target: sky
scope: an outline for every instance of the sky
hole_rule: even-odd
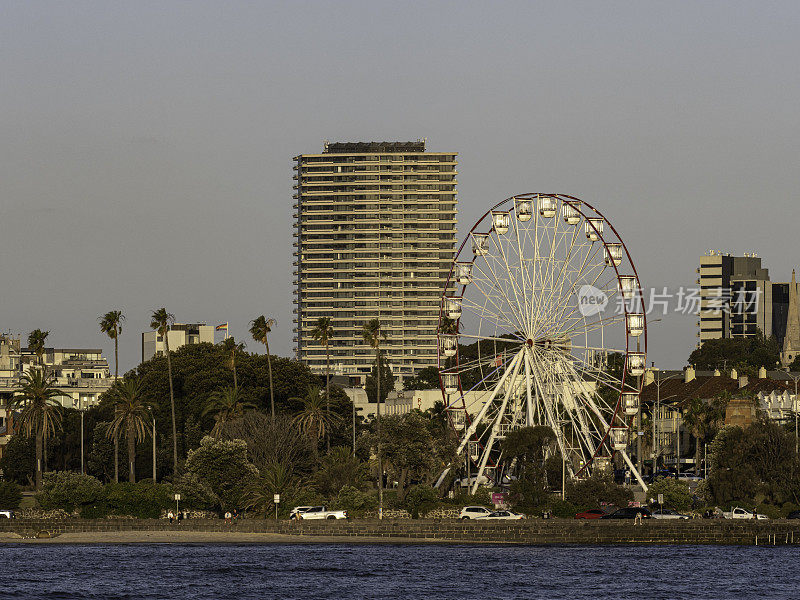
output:
[[[787,281],[797,261],[800,100],[800,2],[347,2],[192,2],[0,2],[0,330],[26,334],[35,327],[50,331],[49,346],[103,348],[113,363],[113,343],[98,331],[98,316],[117,308],[127,316],[120,342],[120,372],[138,365],[151,311],[164,306],[181,322],[230,323],[231,333],[259,352],[264,350],[248,337],[249,321],[262,313],[277,319],[270,347],[281,356],[292,353],[292,157],[321,151],[324,141],[426,140],[430,151],[459,152],[458,201],[460,235],[495,202],[517,193],[545,191],[574,195],[597,206],[619,231],[634,258],[644,288],[693,286],[699,258],[707,249],[759,253],[774,280]],[[649,328],[649,359],[663,368],[681,368],[696,342],[696,317],[671,312]]]

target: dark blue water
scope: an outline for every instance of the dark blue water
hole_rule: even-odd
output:
[[[655,599],[800,598],[800,576],[796,573],[800,551],[790,547],[536,547],[514,546],[415,545],[68,545],[3,545],[0,549],[0,598],[51,599],[170,599],[186,598],[301,599],[324,598],[439,599],[579,599],[618,598]]]

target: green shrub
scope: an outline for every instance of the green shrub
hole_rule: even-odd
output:
[[[419,518],[420,513],[425,514],[438,506],[439,502],[439,497],[437,491],[429,486],[419,485],[410,488],[406,495],[404,503],[406,508],[414,519]]]
[[[93,476],[67,471],[62,472],[49,472],[43,474],[43,481],[42,490],[36,497],[41,507],[46,510],[57,509],[62,509],[69,512],[86,505],[92,504],[103,497],[103,485]]]
[[[771,504],[761,503],[755,508],[755,512],[765,515],[771,519],[777,519],[785,517],[781,508],[777,506]]]
[[[618,507],[626,507],[629,501],[633,500],[633,494],[631,490],[615,484],[610,477],[597,474],[592,476],[587,479],[578,481],[571,481],[567,483],[566,498],[580,509],[598,508],[603,503],[613,504]]]
[[[172,506],[173,500],[172,486],[164,484],[154,484],[150,482],[126,483],[108,484],[104,489],[105,501],[111,514],[118,515],[126,515],[141,518],[160,518],[162,511]]]
[[[486,488],[478,488],[473,496],[465,491],[461,491],[453,496],[455,498],[447,500],[447,502],[457,506],[478,506],[493,507],[490,490]]]
[[[560,518],[574,518],[575,514],[579,512],[578,507],[569,501],[565,501],[560,499],[555,499],[550,502],[549,507],[553,515]]]
[[[80,510],[80,517],[88,519],[99,519],[108,517],[111,513],[109,507],[103,501],[95,504],[83,506]]]
[[[337,496],[333,501],[331,507],[335,510],[346,510],[350,517],[356,516],[357,517],[363,516],[365,512],[376,509],[378,504],[377,498],[374,493],[364,492],[352,486],[346,486],[342,487]]]
[[[14,509],[18,508],[22,499],[22,495],[20,486],[13,482],[5,481],[0,483],[0,508],[7,509]]]
[[[653,500],[657,501],[659,494],[663,494],[664,506],[672,508],[679,511],[686,511],[692,504],[693,496],[688,484],[685,482],[671,477],[657,479],[654,483],[650,485],[647,494],[648,500]]]

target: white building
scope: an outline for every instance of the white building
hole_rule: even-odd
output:
[[[207,342],[213,344],[215,327],[204,323],[174,323],[167,334],[170,351],[175,351],[182,346]],[[165,352],[165,345],[163,337],[156,331],[142,332],[142,363],[156,356],[163,356]]]

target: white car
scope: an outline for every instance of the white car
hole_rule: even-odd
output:
[[[459,518],[463,520],[477,519],[485,517],[494,512],[482,506],[466,506],[460,511]]]
[[[292,519],[296,519],[298,513],[302,513],[314,507],[310,506],[298,506],[293,508],[290,512],[289,518]]]
[[[293,510],[290,514],[290,518],[299,518],[302,520],[313,520],[326,519],[330,520],[339,519],[347,519],[347,511],[329,511],[323,506],[314,506],[312,507],[297,507],[297,509],[303,508],[306,510]]]
[[[686,520],[690,518],[689,516],[681,514],[671,509],[657,509],[652,511],[652,518],[656,519],[671,520]]]
[[[4,518],[11,519],[15,518],[15,514],[13,510],[0,510],[0,518]]]
[[[723,517],[727,519],[747,519],[768,520],[768,516],[761,514],[755,514],[745,509],[738,507],[734,507],[731,511],[727,512],[723,512]]]
[[[478,519],[483,520],[518,520],[525,519],[525,515],[508,510],[499,510],[478,518]]]

